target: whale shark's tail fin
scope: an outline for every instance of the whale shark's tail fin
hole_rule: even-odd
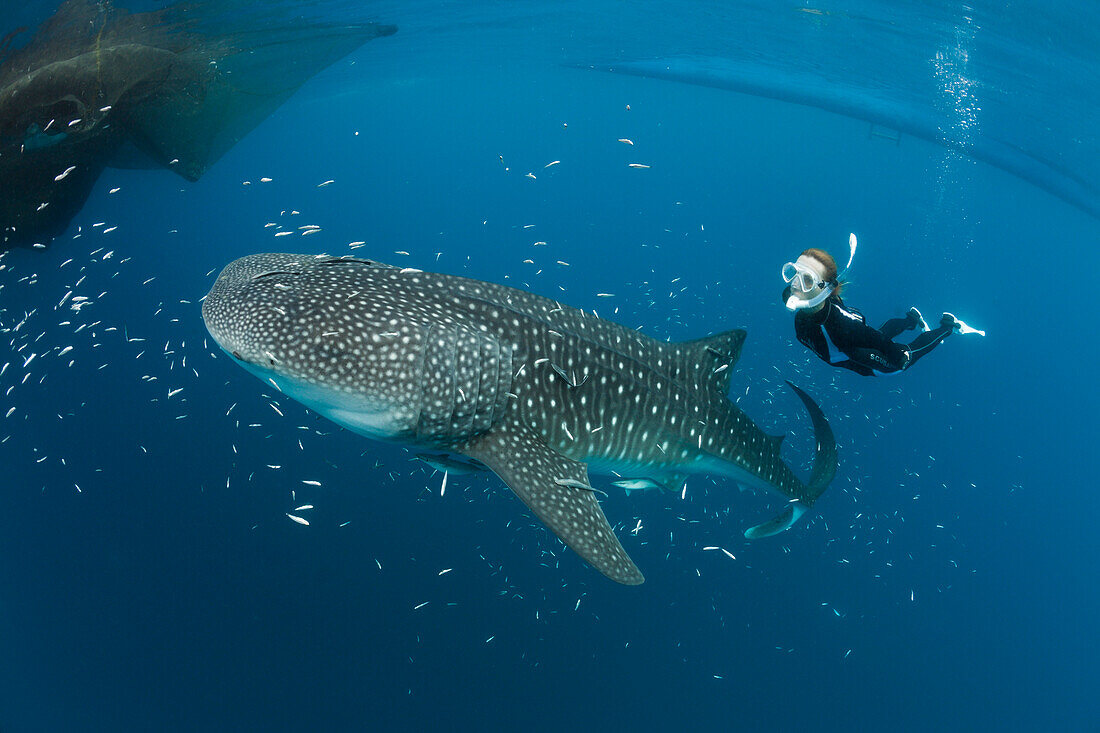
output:
[[[808,493],[805,502],[809,507],[822,494],[835,476],[838,466],[837,448],[833,432],[823,412],[810,396],[788,380],[788,385],[802,401],[810,416],[814,430],[816,443],[816,451],[808,486]]]
[[[785,509],[772,519],[746,530],[743,535],[748,539],[758,539],[775,535],[793,526],[808,510],[808,506],[796,500],[792,500]]]
[[[822,410],[804,391],[788,381],[788,385],[804,404],[811,418],[815,433],[816,449],[810,480],[806,486],[806,494],[799,500],[794,500],[775,518],[746,530],[744,536],[749,539],[757,539],[777,534],[791,527],[813,504],[824,491],[835,476],[838,466],[838,458],[835,437]]]

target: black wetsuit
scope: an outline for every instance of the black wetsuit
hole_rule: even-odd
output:
[[[846,368],[865,376],[872,376],[876,370],[887,374],[907,369],[950,335],[953,331],[952,326],[942,326],[920,334],[908,345],[895,343],[892,339],[904,331],[918,327],[916,319],[904,318],[889,319],[879,330],[869,326],[862,313],[845,305],[839,294],[832,294],[817,312],[797,311],[795,317],[795,329],[797,338],[827,364]],[[832,362],[829,341],[849,359],[843,361]],[[791,291],[789,285],[781,295],[785,304]]]

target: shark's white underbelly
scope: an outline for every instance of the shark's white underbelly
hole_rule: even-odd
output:
[[[361,397],[341,393],[331,389],[283,376],[256,364],[242,364],[249,371],[284,394],[326,418],[351,431],[369,438],[385,441],[397,440],[408,433],[412,416],[409,410],[383,404],[373,404]]]
[[[244,364],[245,368],[265,382],[274,386],[281,392],[335,423],[353,432],[375,440],[403,442],[409,438],[410,429],[415,417],[408,408],[383,404],[374,404],[359,396],[340,393],[331,389],[283,376],[256,364]],[[590,474],[617,478],[645,478],[662,484],[673,474],[723,476],[749,487],[764,490],[776,488],[760,478],[732,463],[713,456],[699,455],[689,461],[678,463],[649,464],[604,457],[575,457],[587,465]]]
[[[600,458],[585,459],[590,474],[620,478],[647,478],[659,483],[670,474],[721,476],[732,479],[740,484],[761,490],[776,489],[765,481],[732,463],[708,456],[700,456],[689,462],[673,464],[654,465]]]

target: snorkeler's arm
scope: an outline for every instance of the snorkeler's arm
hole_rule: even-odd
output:
[[[830,350],[821,324],[811,323],[812,319],[808,317],[795,317],[795,333],[799,341],[810,349],[821,359],[827,363],[831,363]]]
[[[831,352],[825,335],[823,326],[812,317],[808,315],[795,318],[795,329],[798,340],[812,351],[823,361],[830,365],[846,368],[864,376],[873,376],[874,372],[869,368],[850,359],[835,363],[831,361]],[[783,302],[785,303],[790,294],[789,285],[783,292]]]

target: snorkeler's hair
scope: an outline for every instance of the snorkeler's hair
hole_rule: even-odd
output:
[[[839,294],[845,283],[838,282],[838,269],[835,259],[827,252],[818,248],[808,248],[801,253],[801,255],[815,259],[823,265],[825,269],[825,278],[827,282],[836,282],[835,294]]]

